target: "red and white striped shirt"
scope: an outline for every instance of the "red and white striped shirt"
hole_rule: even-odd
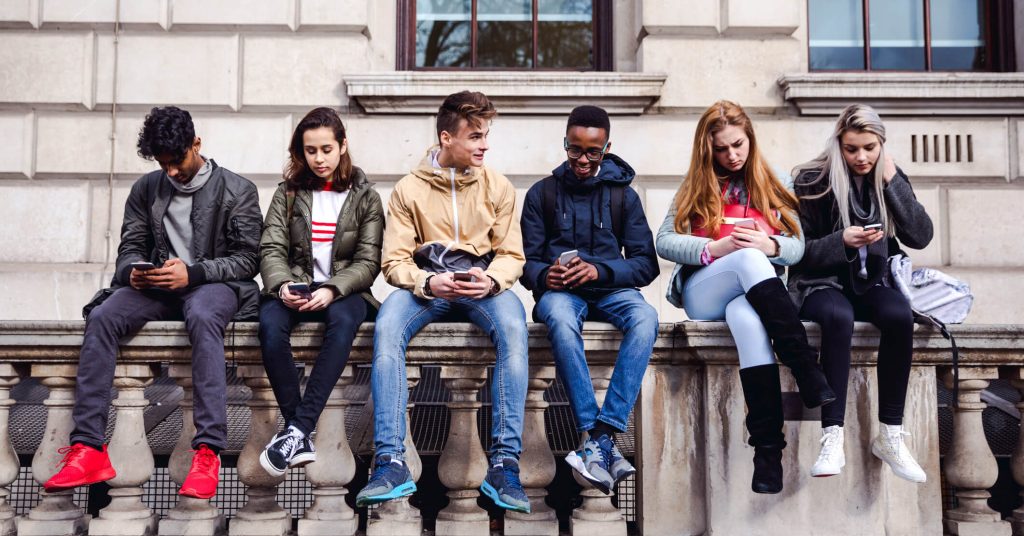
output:
[[[314,275],[314,282],[321,283],[326,281],[331,277],[333,242],[339,217],[348,192],[324,191],[315,191],[313,195],[312,220],[312,247]]]

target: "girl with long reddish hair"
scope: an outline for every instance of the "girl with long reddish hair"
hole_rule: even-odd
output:
[[[836,399],[817,363],[817,351],[808,344],[805,330],[780,276],[786,267],[799,261],[805,249],[790,178],[781,180],[768,166],[760,153],[751,120],[738,104],[722,100],[709,107],[698,121],[689,167],[670,210],[658,231],[656,246],[659,256],[676,263],[667,294],[669,302],[684,309],[692,320],[725,320],[736,342],[740,365],[740,378],[748,410],[746,420],[751,446],[755,447],[752,491],[759,493],[779,493],[782,489],[781,451],[785,446],[780,378],[774,354],[791,369],[806,407],[816,407]]]

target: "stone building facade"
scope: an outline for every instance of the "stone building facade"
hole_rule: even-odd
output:
[[[926,250],[912,253],[916,264],[938,267],[970,282],[977,296],[971,323],[1024,323],[1024,245],[1020,207],[1024,205],[1024,31],[1002,41],[1000,54],[1017,60],[1002,72],[841,72],[810,69],[809,0],[594,0],[603,12],[598,27],[607,71],[511,70],[417,70],[408,48],[410,0],[6,0],[0,3],[0,319],[79,319],[81,305],[108,280],[116,250],[124,200],[134,179],[156,166],[137,157],[134,143],[144,115],[152,106],[174,104],[192,111],[206,156],[258,183],[264,209],[280,177],[291,129],[308,109],[322,104],[340,109],[348,127],[352,154],[386,200],[395,181],[416,164],[433,140],[433,113],[444,95],[465,88],[483,91],[495,100],[502,115],[493,123],[488,164],[512,178],[521,194],[565,158],[562,148],[565,114],[576,103],[598,103],[613,112],[612,150],[632,164],[652,229],[660,223],[687,164],[696,120],[704,108],[721,97],[737,101],[752,112],[761,147],[774,167],[787,170],[819,153],[841,106],[858,101],[874,104],[887,122],[890,152],[910,177],[936,225],[936,238]],[[684,318],[662,298],[670,266],[666,262],[661,279],[644,291],[666,322]],[[1008,16],[1024,22],[1024,0],[1006,0],[1000,13],[988,12],[989,26]],[[374,291],[381,298],[391,288],[379,280]],[[518,288],[529,307],[530,294]]]

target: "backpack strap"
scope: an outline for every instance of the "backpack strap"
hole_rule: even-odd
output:
[[[554,233],[554,226],[558,220],[556,203],[557,199],[557,180],[554,176],[550,176],[542,180],[541,195],[542,193],[542,210],[544,221],[545,235],[546,241],[551,241],[549,240],[558,233]]]
[[[609,186],[611,219],[612,229],[621,249],[624,230],[623,223],[623,219],[625,211],[625,190],[626,186]]]
[[[914,316],[915,323],[933,326],[938,329],[941,335],[951,343],[952,358],[953,384],[952,390],[953,392],[953,408],[958,408],[959,378],[959,354],[957,345],[953,336],[948,330],[944,323],[931,315],[912,308],[912,312]]]

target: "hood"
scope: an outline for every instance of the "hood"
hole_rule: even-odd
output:
[[[581,182],[572,171],[567,160],[551,172],[565,186],[569,189],[591,189],[601,184],[628,186],[635,177],[635,172],[631,166],[615,154],[608,153],[601,162],[598,174]]]
[[[436,188],[446,191],[451,187],[450,182],[451,170],[454,168],[434,168],[433,163],[434,154],[440,151],[440,147],[436,144],[428,148],[418,165],[410,172],[415,176],[425,181]],[[461,189],[467,185],[477,181],[483,169],[470,167],[460,170],[455,168],[456,188]]]

